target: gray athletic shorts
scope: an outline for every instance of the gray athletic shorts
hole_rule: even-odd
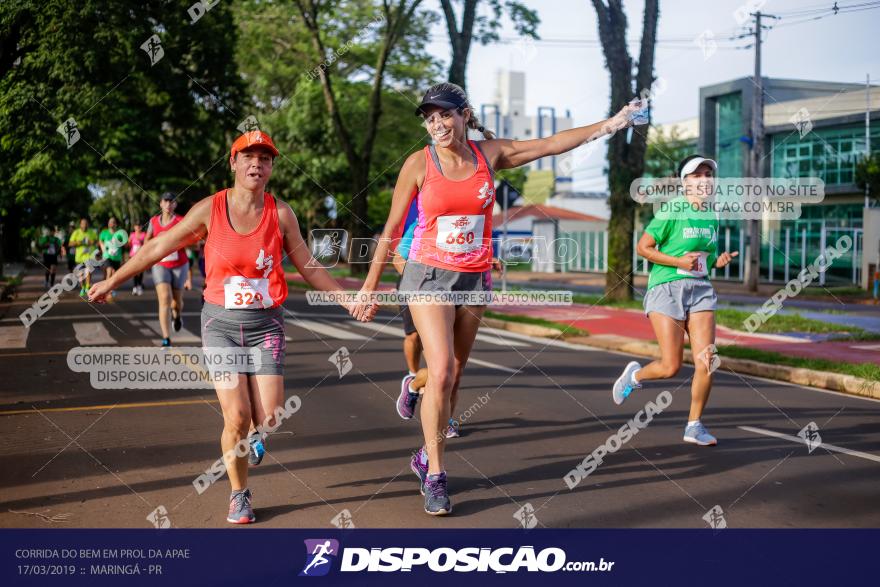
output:
[[[267,375],[282,375],[286,346],[282,308],[228,310],[218,305],[206,302],[203,307],[201,316],[202,328],[202,347],[207,348],[221,347],[226,348],[258,349],[259,355],[258,367],[251,372],[246,368],[238,372],[250,374]]]
[[[172,288],[179,290],[183,289],[187,277],[189,265],[185,264],[175,268],[168,268],[157,264],[153,266],[151,271],[154,284],[163,283],[170,283]]]
[[[491,271],[479,272],[463,272],[433,267],[413,261],[408,261],[406,265],[398,287],[399,292],[445,293],[456,292],[464,292],[475,293],[486,292],[490,298],[492,290],[492,284]],[[489,301],[488,297],[480,303],[471,305],[486,305]],[[464,304],[456,304],[457,307]]]
[[[706,311],[716,311],[717,299],[714,289],[709,281],[690,278],[684,278],[657,285],[648,290],[643,301],[646,315],[655,312],[666,315],[676,320],[686,320],[688,315],[692,313]]]

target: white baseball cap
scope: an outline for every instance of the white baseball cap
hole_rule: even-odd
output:
[[[685,176],[692,173],[702,164],[707,164],[712,168],[713,172],[717,172],[718,167],[716,162],[712,159],[699,156],[694,156],[689,159],[681,166],[679,176],[683,180]]]

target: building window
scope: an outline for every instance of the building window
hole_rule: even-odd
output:
[[[779,133],[772,136],[772,169],[774,177],[818,177],[830,185],[853,184],[856,162],[866,154],[865,126],[857,124],[828,129],[815,129],[802,137],[795,129],[789,133]],[[875,126],[871,130],[872,153],[880,153],[880,129]]]
[[[718,177],[740,177],[743,172],[743,143],[741,142],[743,121],[742,116],[742,99],[740,91],[718,97],[715,101],[716,128],[715,139],[715,157],[719,167],[718,172]]]

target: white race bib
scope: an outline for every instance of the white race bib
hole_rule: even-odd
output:
[[[481,215],[458,215],[454,216],[441,216],[437,218],[437,230],[436,245],[438,249],[455,253],[466,253],[480,248],[482,244],[485,217]]]
[[[55,244],[49,244],[47,248],[46,254],[51,255],[57,254],[56,253]]]
[[[677,274],[700,278],[708,276],[707,261],[708,252],[699,252],[699,257],[697,260],[697,269],[693,271],[686,270],[679,268],[677,270]]]
[[[269,280],[258,278],[247,278],[240,276],[226,278],[224,285],[225,308],[230,310],[255,308],[259,309],[270,308],[274,303],[268,292]]]
[[[160,260],[160,262],[173,262],[178,260],[178,251],[175,251]]]

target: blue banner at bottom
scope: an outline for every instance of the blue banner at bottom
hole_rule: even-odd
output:
[[[611,530],[589,529],[545,530],[367,530],[284,530],[237,528],[226,530],[61,530],[1,529],[2,585],[88,585],[185,585],[189,586],[258,585],[411,584],[412,579],[454,579],[456,585],[495,583],[533,585],[540,580],[556,585],[632,585],[646,581],[658,585],[705,583],[713,585],[798,585],[842,584],[855,578],[877,584],[876,544],[880,543],[880,530]]]

